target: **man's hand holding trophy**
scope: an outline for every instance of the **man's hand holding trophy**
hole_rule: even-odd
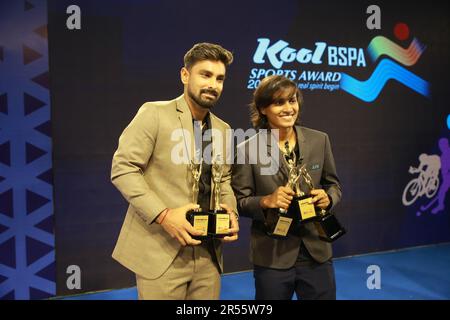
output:
[[[223,173],[223,164],[220,157],[216,156],[211,164],[212,194],[213,192],[214,205],[213,209],[198,208],[187,212],[187,219],[192,225],[194,229],[202,232],[201,236],[194,236],[193,238],[198,239],[217,238],[222,239],[226,242],[237,240],[238,225],[237,220],[237,215],[226,205],[221,203],[221,184]],[[192,202],[197,204],[198,198],[199,184],[202,168],[202,160],[197,163],[191,162],[189,166],[192,178]]]

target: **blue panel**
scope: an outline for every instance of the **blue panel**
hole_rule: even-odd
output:
[[[53,225],[53,188],[51,184],[52,170],[50,127],[50,108],[48,63],[47,16],[47,2],[43,0],[2,0],[0,6],[0,174],[0,226],[0,299],[39,299],[54,296],[56,287],[54,265],[55,261]]]
[[[0,142],[0,163],[6,165],[6,166],[10,166],[10,158],[11,160],[10,151],[10,143],[9,141],[2,144]]]
[[[7,94],[5,93],[1,95],[0,96],[0,112],[6,114],[8,113],[7,108]],[[1,62],[1,58],[0,60]]]

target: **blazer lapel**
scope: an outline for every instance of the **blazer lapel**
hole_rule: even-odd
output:
[[[184,130],[184,134],[188,133],[189,134],[184,136],[186,147],[189,148],[188,153],[189,151],[188,157],[190,160],[193,159],[192,154],[193,156],[195,146],[194,145],[194,137],[193,126],[192,115],[183,94],[175,100],[176,102],[177,115],[179,122],[180,127]]]
[[[300,126],[295,126],[297,137],[297,142],[299,145],[299,149],[300,159],[298,159],[298,162],[300,166],[304,164],[305,162],[306,157],[308,153],[306,140],[303,134],[302,130]]]
[[[220,126],[218,120],[215,115],[211,112],[209,112],[210,121],[211,127],[209,128],[211,131],[211,139],[212,149],[211,162],[215,161],[217,156],[217,160],[226,163],[227,158],[226,150],[224,149],[225,145],[225,133]]]
[[[210,120],[211,140],[211,149],[212,153],[211,156],[211,163],[216,160],[215,157],[220,156],[218,157],[223,157],[221,160],[225,161],[224,155],[223,155],[221,150],[218,150],[219,146],[218,145],[217,137],[215,137],[213,131],[218,130],[219,130],[218,122],[215,116],[210,112],[209,114]],[[215,205],[215,196],[214,192],[215,188],[214,184],[214,180],[212,175],[212,171],[211,170],[211,175],[210,184],[211,188],[210,195],[210,210],[213,210]]]
[[[307,152],[307,144],[304,136],[300,126],[295,126],[297,138],[297,142],[299,145],[299,150],[300,158],[296,160],[300,166],[303,165],[306,158]],[[287,180],[289,176],[289,168],[284,158],[283,154],[280,149],[278,159],[276,159],[277,163],[278,164],[281,172],[285,177]],[[273,147],[268,141],[267,146],[269,151],[271,148],[276,147],[278,148],[278,144],[275,144]],[[271,158],[275,159],[275,157]]]
[[[282,172],[280,173],[287,178],[288,178],[289,170],[285,161],[283,158],[283,154],[279,148],[278,146],[278,142],[276,141],[277,137],[273,136],[270,130],[269,129],[265,135],[260,132],[261,137],[266,140],[267,151],[269,156],[279,169],[278,172]],[[275,151],[274,148],[278,148]]]

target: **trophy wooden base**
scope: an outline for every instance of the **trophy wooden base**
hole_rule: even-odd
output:
[[[267,235],[274,238],[279,238],[281,239],[286,238],[291,228],[295,224],[295,220],[288,212],[282,213],[277,210],[272,209],[267,212],[265,223]]]
[[[330,213],[326,213],[325,215],[320,216],[318,220],[314,222],[315,226],[319,233],[319,238],[324,241],[328,242],[332,242],[336,240],[345,234],[346,230],[342,226],[334,215]]]
[[[288,210],[284,213],[274,209],[267,210],[265,222],[266,234],[273,238],[286,239],[290,232],[291,233],[297,235],[302,225],[309,222],[313,222],[319,234],[320,239],[327,242],[332,242],[343,236],[346,232],[335,216],[329,212],[323,214],[324,210],[320,209],[309,203],[311,196],[301,196],[299,197],[294,197]]]
[[[199,240],[215,238],[222,238],[228,235],[227,231],[230,227],[230,217],[226,210],[213,210],[205,211],[200,209],[196,211],[194,210],[189,211],[186,215],[186,219],[190,222],[194,229],[201,231],[203,235],[197,236],[192,236],[192,238]]]
[[[210,221],[209,214],[210,213],[200,210],[202,209],[197,209],[199,210],[191,210],[187,212],[186,217],[186,218],[194,228],[195,230],[203,232],[201,233],[203,234],[196,236],[191,235],[193,239],[200,240],[207,239],[208,237],[209,219]]]
[[[304,223],[317,220],[319,216],[320,209],[315,208],[314,204],[310,203],[312,196],[310,195],[305,195],[303,196],[294,196],[288,209],[289,215],[293,217],[299,223]]]

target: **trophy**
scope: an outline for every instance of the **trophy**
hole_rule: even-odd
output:
[[[307,194],[301,190],[299,180],[297,180],[295,188],[293,189],[296,194],[293,198],[289,207],[288,212],[292,212],[290,214],[297,218],[297,222],[304,223],[317,219],[319,215],[319,213],[311,202],[313,197],[311,195]],[[312,183],[310,176],[306,176],[307,173],[304,164],[298,170],[298,175],[303,178],[309,187],[312,186],[308,183]]]
[[[210,237],[215,238],[222,238],[228,235],[227,231],[230,227],[230,217],[228,212],[220,206],[221,181],[223,173],[223,164],[217,161],[217,159],[211,164],[211,173],[213,182],[214,202],[214,209],[209,212],[209,225],[208,232]]]
[[[334,241],[346,233],[346,231],[341,225],[337,219],[333,214],[328,211],[319,208],[315,208],[315,210],[317,217],[314,222],[314,224],[319,234],[319,238],[323,240],[323,241],[332,242]],[[310,189],[310,190],[314,189],[314,185],[311,178],[304,165],[300,169],[300,174]],[[310,198],[312,196],[305,196]]]
[[[199,240],[209,238],[222,238],[228,235],[228,230],[230,227],[230,218],[228,212],[224,209],[220,207],[220,184],[223,173],[223,165],[217,161],[214,161],[211,166],[211,173],[213,185],[212,191],[214,196],[214,209],[206,211],[201,208],[188,211],[186,215],[187,219],[195,229],[203,233],[199,236],[193,236],[193,238]],[[200,160],[198,164],[191,160],[189,167],[193,179],[192,192],[192,203],[196,203],[198,198],[199,188],[199,183],[202,167],[202,161]]]
[[[187,220],[190,222],[194,229],[202,232],[202,234],[198,236],[193,236],[193,238],[199,240],[204,239],[208,237],[209,213],[204,211],[200,208],[188,211],[186,215]],[[196,203],[198,198],[199,188],[199,182],[201,174],[202,167],[202,163],[201,159],[198,164],[191,160],[189,167],[193,179],[192,190],[192,203]]]
[[[280,208],[277,211],[273,210],[268,210],[265,222],[268,235],[277,238],[282,238],[286,237],[291,227],[296,220],[295,213],[291,210],[287,210]],[[285,187],[290,187],[293,191],[298,185],[298,179],[300,178],[300,174],[296,159],[295,153],[293,153],[293,158],[290,160],[286,160],[289,168],[289,172],[288,181]]]

